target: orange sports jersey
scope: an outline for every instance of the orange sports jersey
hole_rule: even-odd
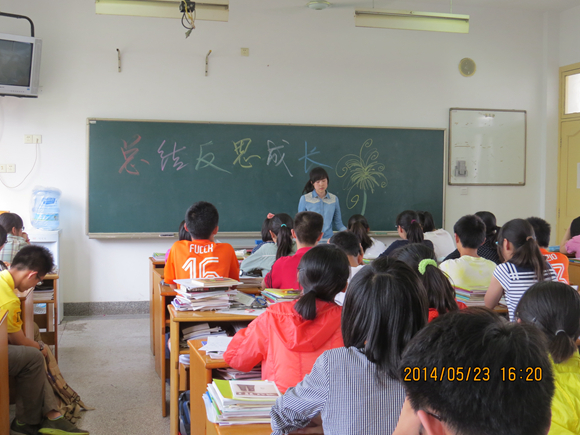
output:
[[[557,280],[566,284],[569,284],[569,274],[568,270],[569,266],[569,260],[567,256],[561,253],[557,252],[550,252],[544,248],[540,248],[541,252],[550,264],[554,270],[557,276]]]
[[[182,240],[174,243],[170,251],[165,265],[164,274],[164,281],[168,284],[174,284],[174,279],[187,279],[221,277],[228,277],[237,280],[239,279],[239,264],[234,251],[231,245],[224,243],[215,243],[208,240],[196,240],[192,241]]]

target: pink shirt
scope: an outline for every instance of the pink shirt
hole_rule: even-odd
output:
[[[575,258],[580,258],[580,235],[577,235],[572,238],[567,242],[566,243],[566,249],[569,254],[575,254]]]

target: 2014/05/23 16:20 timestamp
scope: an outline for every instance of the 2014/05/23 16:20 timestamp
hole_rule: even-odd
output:
[[[500,369],[502,376],[502,381],[510,381],[512,382],[518,379],[528,382],[537,382],[542,381],[543,375],[543,371],[542,367],[528,367],[520,369],[513,367],[503,367]]]

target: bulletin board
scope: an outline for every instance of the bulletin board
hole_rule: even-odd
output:
[[[450,185],[525,185],[526,177],[526,152],[527,112],[520,110],[498,110],[451,108],[449,115],[450,132],[449,137],[449,175],[448,179]]]

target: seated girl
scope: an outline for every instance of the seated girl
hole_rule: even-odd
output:
[[[410,243],[422,243],[432,249],[434,249],[432,242],[424,239],[423,229],[420,223],[418,214],[412,210],[406,210],[399,214],[396,219],[396,227],[400,240],[397,240],[390,245],[388,247],[380,256],[388,256],[396,249]]]
[[[186,240],[191,241],[192,239],[191,235],[190,234],[185,228],[185,220],[184,220],[180,223],[178,233],[178,239],[179,241]],[[166,263],[168,258],[171,248],[166,251],[165,258]]]
[[[441,261],[448,255],[456,249],[456,245],[454,240],[450,234],[444,229],[437,229],[432,215],[429,211],[419,211],[418,214],[421,225],[423,227],[424,239],[432,242],[434,246],[434,250],[438,261]]]
[[[404,263],[390,258],[380,258],[361,270],[353,279],[346,294],[341,327],[345,347],[326,351],[317,359],[310,373],[296,387],[288,389],[284,395],[277,400],[271,411],[273,435],[287,434],[305,427],[311,423],[320,422],[323,426],[313,433],[339,434],[353,434],[378,435],[391,434],[395,429],[405,397],[404,389],[398,378],[398,368],[403,350],[412,337],[426,324],[428,303],[425,290],[414,271]]]
[[[363,249],[364,258],[375,259],[386,249],[384,243],[369,236],[370,228],[368,221],[363,215],[357,214],[350,217],[348,224],[347,230],[352,232],[358,236],[361,241],[361,245]]]
[[[558,282],[542,282],[534,285],[523,295],[517,307],[515,316],[518,321],[535,325],[542,331],[548,344],[548,349],[553,362],[556,389],[552,402],[552,420],[549,435],[564,434],[580,434],[580,357],[576,341],[580,335],[580,296],[576,290],[566,284]]]
[[[296,244],[292,237],[291,231],[294,227],[293,220],[288,214],[281,213],[276,215],[271,215],[272,217],[264,222],[268,230],[272,243],[267,242],[263,244],[248,257],[241,262],[240,269],[245,273],[257,270],[260,272],[261,276],[265,276],[271,269],[275,261],[280,257],[292,255],[296,252]]]
[[[570,226],[567,230],[560,246],[560,252],[564,254],[575,254],[575,258],[580,258],[580,217],[578,217],[572,221]]]
[[[239,331],[234,337],[224,355],[224,359],[232,368],[243,371],[249,371],[258,364],[262,362],[262,378],[275,382],[282,393],[296,384],[311,370],[317,358],[326,350],[344,346],[340,326],[342,308],[334,302],[335,296],[346,288],[349,275],[349,265],[347,257],[340,249],[333,245],[324,244],[311,248],[300,260],[298,278],[303,290],[302,296],[297,301],[283,302],[272,305],[246,328]]]
[[[266,244],[273,244],[274,242],[270,233],[271,229],[271,221],[274,216],[274,214],[269,213],[263,223],[261,229],[261,242],[256,244],[251,253],[253,254],[260,248]]]
[[[446,275],[438,268],[434,251],[423,244],[409,244],[394,251],[392,257],[404,262],[416,272],[421,280],[427,292],[429,303],[429,314],[428,321],[431,322],[434,318],[451,311],[467,308],[465,304],[456,300],[456,293],[454,288]]]

